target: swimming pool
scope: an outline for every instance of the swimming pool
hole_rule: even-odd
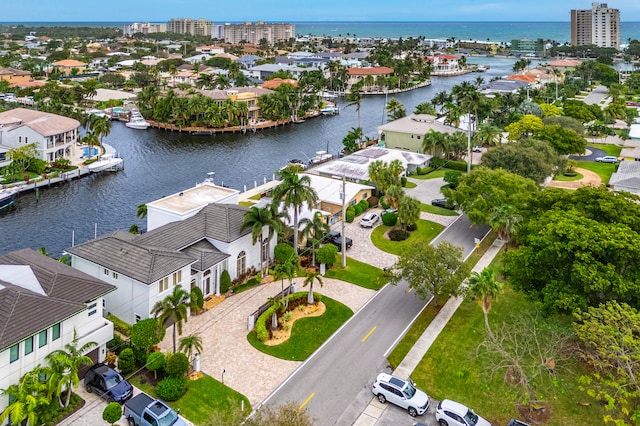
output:
[[[90,157],[95,156],[98,154],[98,150],[97,148],[83,147],[82,150],[83,154],[82,157]]]

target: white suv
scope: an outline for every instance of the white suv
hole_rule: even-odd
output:
[[[374,226],[377,222],[379,218],[378,214],[371,212],[363,216],[359,224],[363,227],[368,227],[370,228]]]
[[[380,373],[377,377],[372,386],[372,391],[377,397],[380,403],[384,403],[388,401],[402,408],[407,409],[409,414],[413,417],[424,414],[427,410],[430,402],[427,394],[415,388],[411,380],[407,381],[385,373]]]
[[[439,403],[436,409],[436,419],[439,423],[440,426],[491,426],[491,423],[476,414],[470,409],[462,404],[446,399]]]

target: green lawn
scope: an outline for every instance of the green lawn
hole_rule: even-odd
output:
[[[424,220],[419,220],[417,224],[417,230],[411,233],[408,239],[404,241],[392,241],[384,237],[385,232],[393,228],[385,225],[380,225],[374,228],[371,234],[372,243],[379,249],[386,252],[398,255],[402,253],[405,249],[413,244],[417,241],[430,241],[438,235],[444,228],[444,226],[436,223]]]
[[[407,180],[406,185],[405,183],[404,188],[413,188],[417,187],[417,184],[413,182]]]
[[[418,175],[416,174],[411,176],[411,177],[416,179],[425,180],[437,178],[443,178],[446,172],[451,170],[445,168],[441,168],[424,175]]]
[[[388,279],[382,270],[378,268],[351,258],[347,257],[347,264],[346,268],[341,268],[341,255],[339,252],[336,262],[331,268],[327,270],[325,276],[329,278],[333,278],[347,282],[369,289],[378,290],[387,283]]]
[[[291,336],[287,341],[275,346],[268,346],[264,344],[257,339],[255,331],[251,331],[247,336],[249,343],[260,351],[267,354],[281,359],[297,361],[302,361],[306,359],[318,348],[343,324],[353,315],[353,311],[349,308],[341,303],[323,295],[322,301],[325,305],[327,310],[323,315],[316,317],[303,318],[296,321],[293,325]],[[316,290],[321,291],[316,285]]]
[[[421,211],[430,213],[435,214],[447,216],[457,216],[458,214],[456,211],[430,205],[430,204],[421,203],[420,206]]]
[[[555,176],[553,180],[560,181],[573,181],[582,179],[584,177],[582,174],[578,173],[577,172],[575,176],[565,176],[564,174],[560,173]]]
[[[607,144],[589,143],[588,145],[601,150],[605,151],[606,155],[615,156],[619,158],[622,147],[614,144]]]
[[[418,386],[436,399],[450,398],[475,408],[477,412],[494,424],[507,424],[509,419],[519,417],[516,408],[518,390],[504,382],[502,370],[492,374],[492,368],[487,355],[477,350],[485,335],[482,310],[476,301],[466,299],[412,374],[412,378]],[[552,415],[547,425],[602,424],[603,409],[597,404],[588,404],[590,399],[585,392],[578,389],[578,377],[586,373],[576,361],[572,360],[557,366],[558,374],[553,381],[549,375],[537,382],[536,396],[551,405]],[[522,295],[505,286],[499,298],[495,300],[489,317],[494,329],[514,312],[523,313],[532,310],[531,305]],[[546,318],[544,322],[559,325],[563,320]]]
[[[176,410],[180,409],[180,414],[197,425],[203,425],[208,423],[211,419],[221,417],[234,408],[240,409],[242,399],[244,402],[244,409],[246,414],[251,413],[251,406],[249,401],[246,397],[209,376],[206,375],[199,379],[194,381],[189,381],[187,393],[181,397],[178,401],[168,402],[166,403]],[[153,387],[148,383],[140,383],[140,376],[135,376],[130,380],[132,384],[140,389],[154,398],[158,398]],[[212,352],[207,356],[216,356]]]
[[[577,165],[577,167],[592,171],[599,175],[602,180],[603,185],[608,183],[611,177],[617,166],[616,164],[596,162],[594,161],[580,161]]]

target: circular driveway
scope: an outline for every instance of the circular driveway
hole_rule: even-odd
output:
[[[570,155],[569,158],[580,161],[595,161],[595,159],[599,157],[603,157],[607,155],[605,151],[587,145],[586,149],[586,153],[583,155]]]

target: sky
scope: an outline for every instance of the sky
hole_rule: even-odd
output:
[[[349,21],[408,21],[412,22],[463,21],[471,22],[480,21],[555,21],[568,22],[570,9],[591,9],[591,1],[585,0],[488,1],[464,0],[319,0],[312,1],[272,0],[244,0],[240,1],[218,0],[130,0],[125,2],[92,0],[0,0],[0,22],[100,21],[105,22],[165,22],[172,18],[203,18],[218,23],[262,20],[268,22]],[[606,4],[621,11],[621,21],[640,22],[640,0],[617,0]]]

